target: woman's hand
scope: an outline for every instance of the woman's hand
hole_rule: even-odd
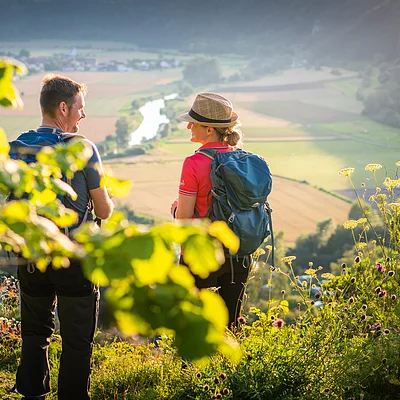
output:
[[[175,217],[176,219],[176,213],[178,206],[178,199],[175,199],[173,203],[172,202],[170,212],[174,219]]]

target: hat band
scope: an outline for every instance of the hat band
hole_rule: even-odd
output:
[[[222,120],[210,119],[202,116],[197,113],[192,109],[190,109],[190,111],[188,113],[190,116],[200,122],[211,123],[229,123],[232,121],[230,117],[230,119]]]

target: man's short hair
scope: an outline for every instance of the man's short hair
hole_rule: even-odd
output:
[[[43,114],[49,115],[51,117],[55,117],[57,108],[61,102],[65,102],[70,109],[75,101],[75,96],[79,93],[86,94],[86,85],[78,83],[66,77],[52,74],[46,74],[43,79],[43,84],[40,96],[40,104]]]

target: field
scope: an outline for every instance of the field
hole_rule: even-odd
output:
[[[362,104],[355,99],[355,89],[359,83],[355,72],[343,71],[340,77],[334,76],[329,68],[318,71],[302,69],[295,69],[263,77],[254,81],[220,85],[211,89],[220,92],[231,100],[241,120],[245,137],[245,150],[259,153],[267,159],[274,175],[274,189],[271,199],[274,215],[275,229],[284,231],[287,242],[292,243],[299,234],[314,231],[317,221],[332,217],[339,223],[344,221],[350,208],[349,204],[319,190],[314,187],[339,193],[348,193],[349,185],[348,181],[336,173],[343,167],[355,167],[354,181],[358,186],[363,182],[370,186],[371,176],[363,170],[366,164],[374,162],[384,163],[388,171],[392,171],[397,160],[397,149],[388,146],[398,143],[398,131],[372,122],[360,116]],[[170,220],[169,210],[171,202],[177,195],[177,187],[183,158],[193,152],[197,146],[187,142],[188,133],[183,122],[178,132],[172,137],[160,143],[158,148],[148,155],[107,162],[117,176],[133,180],[134,185],[130,197],[120,201],[130,204],[136,213],[148,215],[160,220]],[[88,92],[86,109],[88,117],[81,125],[81,133],[98,143],[115,130],[115,122],[133,100],[148,95],[160,95],[169,83],[181,79],[181,69],[160,71],[142,72],[81,72],[67,73],[71,78],[88,83]],[[23,96],[25,107],[22,111],[0,110],[1,124],[11,139],[21,131],[37,126],[40,121],[38,99],[41,75],[33,75],[20,80],[16,83]],[[77,50],[89,53],[100,59],[157,58],[162,54],[168,57],[174,57],[183,61],[193,57],[186,54],[175,54],[171,51],[152,53],[135,52],[134,48],[109,42],[100,44],[81,43]],[[246,60],[233,56],[221,58],[220,62],[224,75],[228,76],[246,65]],[[29,50],[37,55],[49,53],[50,41]],[[179,106],[189,108],[196,92],[181,102]],[[72,47],[67,43],[59,43],[55,51],[66,51]],[[308,182],[311,186],[276,177],[278,176]],[[21,48],[24,44],[15,44],[14,48]],[[197,88],[196,91],[207,90],[211,88]]]
[[[162,220],[172,220],[170,213],[170,205],[177,196],[177,191],[184,154],[190,154],[196,146],[183,144],[175,144],[174,155],[159,149],[153,156],[139,156],[138,158],[109,164],[116,175],[125,179],[132,179],[134,183],[130,196],[119,201],[124,204],[130,204],[136,212],[140,214],[157,216]],[[324,219],[333,218],[335,222],[342,222],[346,220],[350,208],[350,204],[304,184],[274,177],[273,190],[269,200],[274,211],[273,216],[274,230],[279,231],[285,231],[285,243],[293,243],[298,235],[314,231],[317,222]],[[162,148],[168,150],[169,145]]]

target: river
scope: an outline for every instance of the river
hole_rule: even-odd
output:
[[[161,110],[165,107],[165,101],[175,99],[178,95],[174,93],[163,98],[147,102],[143,106],[139,108],[139,110],[143,117],[143,120],[139,127],[134,131],[130,133],[130,137],[129,146],[137,145],[141,143],[143,139],[147,140],[152,138],[156,135],[161,124],[165,124],[169,122],[169,120],[165,115],[161,114]]]

